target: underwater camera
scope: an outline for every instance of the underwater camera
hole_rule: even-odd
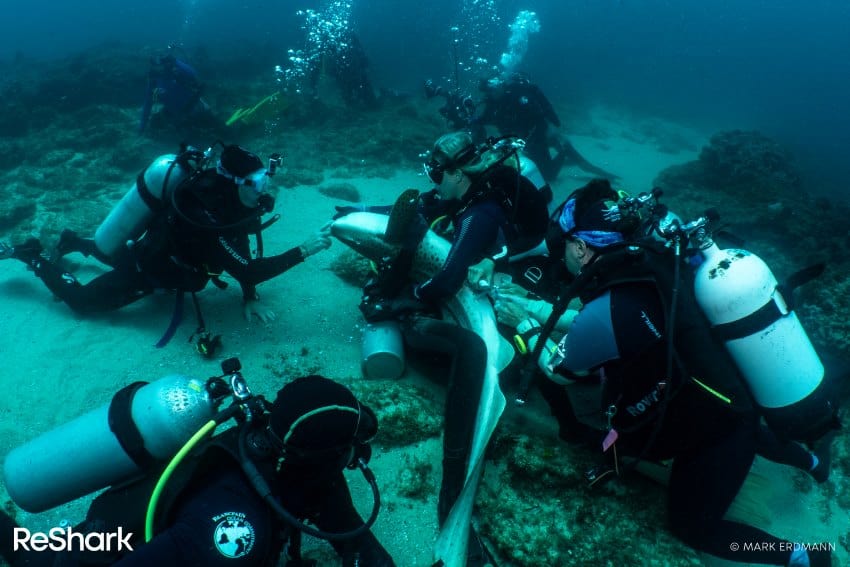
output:
[[[269,156],[267,171],[267,174],[269,177],[274,176],[277,172],[278,168],[283,165],[283,155],[279,153],[274,153]]]

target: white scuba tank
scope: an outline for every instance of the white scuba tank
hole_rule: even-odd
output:
[[[520,174],[525,178],[539,191],[547,191],[551,194],[551,188],[546,180],[543,176],[535,162],[522,152],[518,152],[520,169]],[[550,198],[547,204],[549,216],[552,215],[556,207],[554,200]]]
[[[145,468],[147,463],[161,461],[172,457],[194,433],[214,416],[215,408],[204,382],[179,375],[171,375],[149,384],[138,384],[123,389],[114,396],[112,402],[77,418],[12,450],[4,462],[5,485],[12,500],[25,511],[36,513],[46,510],[133,477]]]
[[[521,175],[526,178],[539,190],[543,189],[547,184],[547,183],[535,162],[533,161],[521,152],[519,152],[520,170]]]
[[[713,243],[703,251],[704,260],[695,273],[695,295],[699,305],[730,353],[748,384],[755,401],[759,404],[768,423],[777,433],[796,439],[808,439],[814,427],[830,417],[832,410],[824,385],[824,367],[796,314],[788,305],[770,268],[757,256],[745,250],[733,249],[721,250]]]
[[[154,215],[156,206],[165,205],[176,187],[189,175],[180,165],[173,165],[176,154],[165,154],[155,159],[136,180],[133,185],[116,205],[96,231],[94,240],[98,250],[107,256],[112,257],[130,241],[138,239],[144,232],[148,223]],[[139,187],[139,179],[144,179],[144,188]],[[147,190],[147,197],[142,195]],[[167,187],[165,181],[168,174]]]

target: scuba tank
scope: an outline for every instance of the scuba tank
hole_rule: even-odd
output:
[[[107,486],[113,487],[98,496],[88,513],[97,508],[108,515],[97,519],[108,522],[115,521],[115,511],[124,518],[135,514],[134,492],[151,472],[160,477],[151,491],[143,484],[148,499],[144,520],[144,541],[148,542],[155,536],[159,505],[164,501],[166,515],[169,498],[164,490],[175,471],[219,425],[235,418],[238,427],[227,431],[238,434],[238,446],[229,451],[236,458],[249,483],[279,518],[299,532],[331,541],[342,541],[360,537],[375,523],[380,509],[380,495],[374,473],[367,467],[371,454],[370,440],[377,430],[377,419],[372,411],[358,402],[347,410],[357,413],[355,430],[351,434],[350,446],[310,449],[268,435],[275,405],[252,393],[241,373],[241,362],[232,357],[221,362],[223,374],[202,381],[178,375],[168,376],[150,384],[134,383],[116,393],[111,403],[78,418],[10,452],[4,465],[6,487],[14,502],[28,512],[40,512]],[[346,458],[341,467],[360,470],[371,489],[373,502],[370,517],[358,526],[343,532],[327,532],[305,524],[281,505],[259,467],[282,460],[304,462],[311,459],[323,459],[338,454]],[[291,433],[297,425],[305,426],[312,411],[302,414],[296,409],[280,417]],[[295,536],[289,554],[295,563],[300,562],[300,540]],[[232,399],[230,406],[218,412],[219,407],[226,398]],[[185,471],[184,482],[191,478],[193,470]],[[336,406],[323,406],[315,409],[336,409]]]
[[[652,199],[642,199],[652,209],[653,233],[672,242],[682,238],[698,255],[685,256],[689,264],[695,266],[693,283],[696,302],[712,327],[712,331],[729,352],[767,423],[774,432],[782,438],[800,441],[812,441],[837,424],[837,409],[832,401],[828,381],[824,381],[824,367],[793,309],[791,294],[794,288],[819,274],[823,267],[808,268],[791,277],[792,284],[781,286],[766,263],[752,252],[739,249],[719,249],[706,227],[720,218],[713,209],[691,222],[683,224],[678,217],[656,201],[662,192],[653,190]]]
[[[181,152],[180,156],[173,154],[166,154],[157,158],[144,170],[138,175],[136,181],[112,210],[96,231],[94,238],[95,244],[100,252],[107,256],[112,257],[130,241],[138,239],[144,232],[148,223],[155,214],[168,206],[169,197],[178,185],[190,175],[185,160],[179,159],[186,152]],[[198,153],[196,150],[189,150]]]
[[[49,509],[100,489],[130,479],[153,464],[169,458],[203,425],[213,417],[217,404],[204,382],[179,375],[171,375],[151,383],[137,382],[120,390],[108,404],[81,416],[14,449],[7,456],[4,465],[5,485],[12,500],[24,510],[35,513]]]
[[[780,438],[811,442],[838,424],[837,412],[822,363],[793,309],[793,289],[819,274],[823,266],[808,268],[791,277],[788,285],[780,285],[766,263],[752,252],[739,249],[719,249],[706,227],[720,218],[713,209],[691,222],[683,224],[678,217],[657,202],[661,190],[653,190],[651,199],[643,198],[643,204],[648,204],[655,219],[653,233],[672,242],[683,238],[696,254],[685,258],[694,268],[694,293],[697,304],[712,326],[712,331],[729,352],[768,425]]]
[[[786,297],[771,270],[759,257],[745,250],[735,249],[722,250],[709,238],[705,238],[702,247],[703,262],[696,270],[694,283],[697,302],[736,363],[771,429],[782,437],[808,442],[823,433],[835,423],[836,409],[831,401],[824,375],[824,367],[791,305],[791,295]]]
[[[550,184],[545,180],[536,163],[526,156],[522,151],[518,153],[520,169],[520,174],[531,182],[538,190],[542,190]]]
[[[782,438],[808,442],[816,439],[839,423],[829,381],[824,379],[824,367],[793,309],[791,290],[820,273],[822,266],[808,268],[791,277],[788,285],[780,286],[770,269],[759,257],[745,250],[734,249],[722,250],[714,243],[706,227],[718,217],[712,210],[692,222],[684,223],[657,200],[662,191],[654,188],[651,193],[643,193],[633,198],[623,198],[609,215],[620,217],[635,213],[644,206],[649,208],[649,222],[641,233],[675,246],[678,255],[684,250],[683,260],[694,267],[694,293],[697,304],[711,325],[712,330],[728,351],[770,428]],[[553,326],[552,320],[567,307],[561,300],[540,335],[547,337]],[[526,376],[516,400],[523,404],[530,378]],[[539,343],[532,358],[536,362],[543,350]]]
[[[364,376],[374,379],[397,379],[403,375],[405,368],[405,359],[402,335],[398,321],[392,319],[367,323],[363,331],[361,367]]]

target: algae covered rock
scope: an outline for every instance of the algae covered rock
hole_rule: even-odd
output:
[[[376,413],[379,423],[379,433],[375,440],[376,444],[386,448],[407,446],[423,440],[441,435],[443,422],[442,407],[430,392],[406,381],[366,380],[358,380],[348,385],[358,398],[371,407]]]
[[[350,249],[346,248],[331,262],[330,269],[343,281],[356,287],[362,287],[373,272],[369,260]]]
[[[334,183],[325,185],[319,187],[319,192],[334,199],[355,203],[359,203],[362,199],[358,190],[353,184],[347,183]]]
[[[734,191],[742,186],[746,186],[750,190],[766,189],[778,193],[801,188],[801,177],[796,170],[791,152],[773,140],[756,131],[733,130],[720,132],[711,137],[709,145],[702,148],[699,158],[710,184],[716,189]]]
[[[488,466],[476,503],[480,530],[501,558],[513,565],[544,566],[577,565],[635,565],[635,558],[647,553],[646,558],[665,558],[665,564],[673,566],[700,565],[696,553],[674,538],[667,528],[665,489],[633,474],[622,480],[616,479],[591,489],[584,479],[583,471],[597,463],[596,456],[550,439],[520,435],[498,436],[493,446],[494,463]]]

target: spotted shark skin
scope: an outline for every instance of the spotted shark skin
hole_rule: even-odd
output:
[[[483,339],[487,349],[487,366],[478,411],[467,473],[466,482],[437,539],[434,560],[443,562],[446,567],[464,567],[466,560],[470,524],[475,496],[483,469],[485,449],[506,406],[506,399],[499,387],[498,374],[513,358],[514,348],[498,333],[495,314],[489,300],[484,294],[476,294],[465,285],[456,295],[445,301],[441,308],[445,319],[455,321],[458,325],[474,332]],[[355,212],[336,220],[331,227],[331,234],[339,240],[363,256],[377,262],[387,258],[394,258],[400,247],[384,241],[389,219],[388,215],[366,212]],[[450,243],[428,230],[417,248],[411,270],[412,277],[418,281],[423,281],[433,276],[443,265],[451,247]]]

